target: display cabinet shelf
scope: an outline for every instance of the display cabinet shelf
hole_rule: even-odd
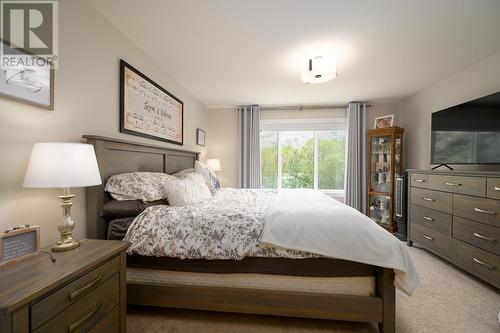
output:
[[[394,186],[395,174],[402,172],[403,168],[402,161],[403,137],[404,129],[397,127],[391,127],[387,128],[368,130],[368,137],[369,152],[368,161],[368,187],[367,191],[368,202],[367,213],[369,217],[377,223],[391,232],[396,232],[396,224],[393,219]]]

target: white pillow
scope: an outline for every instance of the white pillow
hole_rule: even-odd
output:
[[[211,197],[211,193],[209,189],[206,185],[202,176],[195,172],[183,174],[183,177],[173,177],[164,184],[168,200],[170,206],[183,206],[193,204]]]
[[[164,173],[146,172],[133,172],[129,173],[124,173],[111,176],[108,180],[105,187],[105,191],[109,192],[114,199],[119,200],[140,200],[147,202],[166,199],[167,195],[164,184],[170,179],[174,177]]]
[[[206,165],[198,161],[195,161],[195,168],[196,172],[200,173],[204,178],[205,182],[209,189],[212,195],[215,195],[220,189],[221,188],[220,183],[214,171],[213,171]]]

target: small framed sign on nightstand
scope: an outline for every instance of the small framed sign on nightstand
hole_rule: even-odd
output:
[[[40,253],[40,231],[39,226],[34,226],[32,227],[24,227],[7,231],[1,234],[0,235],[0,266],[6,265],[38,254]]]

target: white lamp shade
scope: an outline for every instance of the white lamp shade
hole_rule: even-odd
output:
[[[211,170],[216,171],[221,171],[221,167],[220,160],[218,159],[207,159],[207,165]]]
[[[93,146],[89,144],[73,143],[35,143],[31,155],[25,177],[23,186],[33,188],[64,188],[92,186],[101,184],[101,179]]]

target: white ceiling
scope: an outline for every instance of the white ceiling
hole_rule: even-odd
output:
[[[256,103],[263,105],[344,103],[353,100],[394,100],[409,95],[478,61],[500,51],[500,0],[494,0],[234,0],[89,0],[100,12],[197,97],[208,107],[231,107],[239,104]],[[338,60],[339,69],[338,77],[329,83],[318,85],[305,85],[300,80],[298,60],[332,51]],[[153,78],[155,73],[145,73]]]

